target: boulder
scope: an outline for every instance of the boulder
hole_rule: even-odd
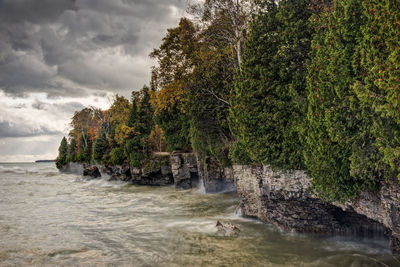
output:
[[[223,223],[219,221],[218,220],[216,225],[218,233],[219,233],[225,236],[235,236],[239,235],[240,231],[240,229],[234,225],[230,223]]]
[[[83,176],[89,177],[92,178],[97,178],[101,177],[100,171],[99,170],[97,166],[89,165],[84,165]]]

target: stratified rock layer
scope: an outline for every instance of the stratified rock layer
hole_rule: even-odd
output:
[[[325,203],[310,193],[310,178],[302,171],[274,171],[268,166],[245,166],[235,165],[233,169],[238,194],[241,198],[241,207],[245,215],[256,217],[265,222],[271,223],[284,230],[305,233],[344,234],[353,234],[366,236],[386,232],[391,232],[391,246],[394,257],[399,258],[399,241],[398,237],[399,207],[399,188],[397,184],[385,185],[378,193],[364,193],[356,200],[344,206],[337,204]]]
[[[197,165],[197,161],[196,154],[192,153],[176,153],[171,155],[171,166],[174,182],[175,187],[181,189],[187,189],[197,187],[199,183],[199,177]]]

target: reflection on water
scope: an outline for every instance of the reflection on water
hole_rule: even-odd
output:
[[[201,194],[199,190],[178,191],[171,187],[157,187],[133,186],[122,183],[99,180],[86,181],[75,175],[59,174],[52,163],[8,164],[2,163],[0,169],[0,266],[60,265],[65,266],[87,265],[92,266],[189,266],[368,266],[400,266],[391,258],[387,240],[366,240],[347,238],[327,238],[283,233],[270,226],[234,214],[239,200],[234,193],[207,195]],[[242,230],[239,236],[224,236],[217,232],[215,225],[218,220],[234,224]]]

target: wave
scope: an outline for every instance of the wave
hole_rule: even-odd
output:
[[[129,184],[129,183],[117,180],[110,180],[110,177],[104,176],[98,179],[86,178],[82,176],[77,177],[77,181],[80,181],[84,182],[86,187],[90,187],[94,186],[96,187],[113,188],[118,189],[125,186]]]
[[[42,174],[46,176],[51,176],[59,174],[58,170],[55,167],[51,166],[40,167],[26,166],[8,166],[0,165],[0,173],[19,174]]]

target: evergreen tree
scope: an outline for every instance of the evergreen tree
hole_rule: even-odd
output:
[[[260,8],[260,12],[256,16],[251,24],[249,36],[244,54],[240,74],[237,76],[231,110],[230,122],[232,132],[237,138],[237,142],[231,153],[234,161],[241,162],[247,162],[251,161],[288,169],[298,169],[303,167],[302,146],[300,139],[300,132],[304,123],[306,102],[305,82],[306,64],[309,55],[312,30],[309,20],[311,13],[308,0],[285,0],[279,2],[279,6],[273,1],[266,1]]]
[[[400,2],[396,0],[365,0],[363,4],[366,21],[362,28],[363,38],[358,47],[360,57],[355,58],[353,65],[355,68],[359,68],[360,74],[357,81],[354,86],[355,91],[358,98],[361,102],[362,108],[369,110],[368,114],[372,119],[369,125],[375,140],[375,144],[382,156],[370,164],[370,168],[381,170],[382,178],[389,179],[396,176],[400,179],[400,62]]]
[[[56,165],[58,169],[67,163],[67,156],[68,145],[67,140],[64,136],[60,144],[58,151],[58,156],[56,160]]]
[[[108,146],[108,142],[103,133],[101,133],[99,137],[94,141],[93,148],[93,152],[92,157],[93,155],[93,160],[99,163],[102,163],[105,159],[107,155],[106,154]]]
[[[77,144],[75,138],[72,138],[69,145],[68,146],[68,155],[67,160],[72,162],[76,161],[77,154],[76,152],[76,148]]]
[[[134,92],[132,102],[133,102],[131,111],[129,117],[128,122],[128,126],[133,128],[133,132],[131,136],[126,142],[125,147],[125,154],[127,155],[128,159],[133,166],[138,167],[140,166],[140,162],[144,159],[149,156],[149,141],[151,130],[154,126],[153,117],[153,110],[150,103],[150,95],[148,87],[144,86],[140,92]]]
[[[317,22],[318,31],[313,40],[311,59],[309,66],[307,80],[309,106],[308,111],[308,128],[306,132],[306,165],[313,179],[313,185],[322,197],[342,201],[355,197],[360,190],[377,188],[377,178],[378,174],[375,169],[368,167],[377,155],[369,129],[368,110],[362,110],[351,86],[359,75],[352,65],[354,58],[356,46],[361,37],[361,27],[365,22],[365,18],[362,13],[362,3],[358,0],[344,0],[335,2],[333,11],[324,13],[320,18],[314,17]]]

